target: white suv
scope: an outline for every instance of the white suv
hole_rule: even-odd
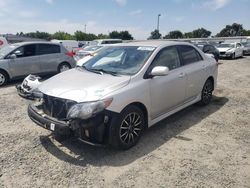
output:
[[[117,148],[127,149],[135,145],[139,140],[144,130],[165,118],[184,108],[197,102],[199,102],[205,105],[209,103],[212,97],[212,93],[216,85],[218,66],[214,58],[208,57],[196,47],[187,43],[164,41],[146,41],[144,42],[137,42],[108,46],[82,66],[55,76],[42,83],[38,88],[43,96],[39,103],[33,104],[28,107],[28,113],[31,119],[37,124],[58,134],[69,134],[73,132],[79,139],[85,142],[93,144],[109,144]]]

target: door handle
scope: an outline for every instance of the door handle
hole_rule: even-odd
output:
[[[180,73],[179,76],[179,78],[183,78],[185,74],[184,73]]]

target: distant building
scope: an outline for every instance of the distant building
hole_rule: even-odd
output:
[[[22,36],[10,34],[3,34],[5,35],[1,35],[6,38],[6,40],[10,43],[24,42],[33,41],[44,41],[46,40],[34,38]]]

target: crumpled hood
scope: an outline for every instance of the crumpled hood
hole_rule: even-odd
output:
[[[220,51],[218,52],[226,52],[234,48],[216,48]]]
[[[56,97],[66,99],[72,100],[78,102],[84,102],[100,100],[102,98],[106,95],[110,93],[127,85],[130,80],[130,76],[114,76],[107,74],[103,74],[103,75],[95,73],[90,72],[80,68],[77,68],[61,73],[45,81],[40,85],[38,89],[43,93],[47,95]]]

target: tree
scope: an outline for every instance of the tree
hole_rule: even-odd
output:
[[[25,33],[24,36],[25,36],[33,38],[37,38],[46,40],[50,40],[51,38],[51,34],[50,34],[46,32],[43,32],[37,31],[35,32]]]
[[[109,38],[114,39],[130,40],[133,40],[133,38],[131,34],[127,31],[119,31],[121,32],[115,31],[113,31],[109,33]]]
[[[54,39],[63,40],[72,40],[75,38],[70,34],[65,32],[59,31],[55,33],[52,35],[53,40]]]
[[[76,31],[74,34],[74,38],[78,41],[85,41],[87,38],[87,34],[81,31]]]
[[[186,32],[185,34],[184,32],[184,37],[187,38],[193,38],[193,32]]]
[[[162,35],[158,32],[160,31],[156,29],[157,30],[152,31],[151,34],[151,36],[147,39],[160,39]]]
[[[133,40],[134,39],[131,34],[127,31],[121,31],[120,34],[122,40]]]
[[[247,30],[243,29],[242,35],[245,36],[250,36],[250,30]]]
[[[178,30],[173,30],[175,31],[170,31],[169,34],[166,35],[162,38],[167,39],[176,39],[183,38],[183,36],[182,32]]]
[[[112,39],[120,39],[120,33],[117,31],[113,31],[109,33],[109,37]]]
[[[108,35],[104,34],[100,33],[102,34],[98,34],[97,37],[99,39],[108,39],[110,37]]]
[[[231,25],[226,25],[226,27],[221,30],[216,36],[219,37],[229,37],[238,36],[242,36],[244,35],[244,31],[243,26],[242,24],[234,23]]]
[[[194,39],[195,38],[206,38],[210,36],[211,35],[211,31],[209,31],[203,28],[199,28],[197,29],[192,31]]]

